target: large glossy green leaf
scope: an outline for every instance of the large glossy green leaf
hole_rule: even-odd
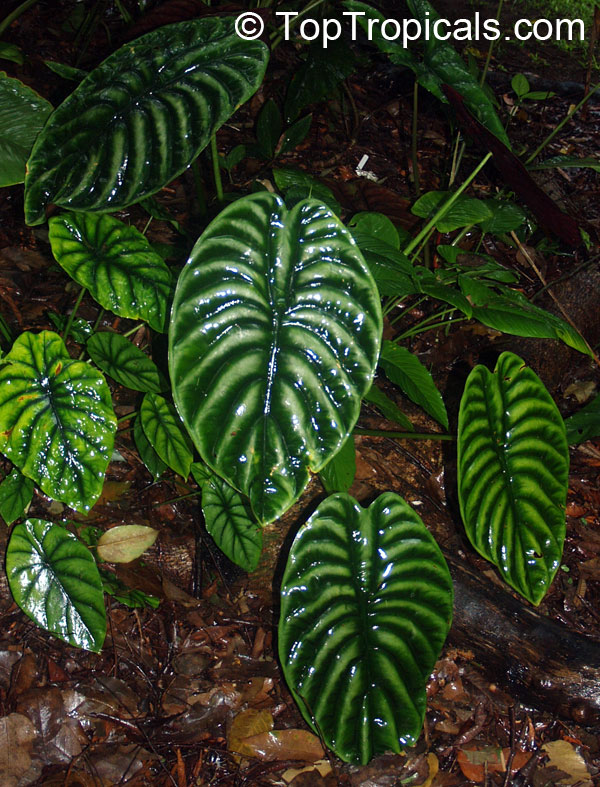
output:
[[[9,525],[22,515],[30,504],[32,499],[34,486],[32,481],[17,470],[15,470],[4,478],[0,484],[0,515],[6,524]]]
[[[0,71],[0,187],[21,183],[25,180],[25,166],[35,140],[52,110],[52,105],[27,86],[18,80],[7,76],[5,72]]]
[[[7,547],[6,560],[6,570],[12,595],[21,609],[41,627],[71,645],[97,652],[101,650],[106,630],[106,620],[102,584],[95,561],[87,548],[74,536],[63,527],[41,519],[31,519],[14,527]]]
[[[475,367],[467,380],[460,407],[458,434],[458,481],[460,508],[468,537],[479,553],[497,566],[506,582],[534,604],[540,604],[560,564],[565,533],[565,507],[568,479],[569,457],[563,420],[555,404],[538,376],[516,355],[506,352],[500,356],[493,374],[484,366]]]
[[[64,213],[49,220],[49,237],[54,257],[69,275],[82,286],[87,288],[100,305],[123,317],[146,320],[156,331],[164,331],[168,313],[168,305],[172,287],[172,278],[168,268],[160,256],[154,252],[146,238],[134,227],[129,226],[111,216],[80,213]]]
[[[156,365],[143,351],[119,334],[104,331],[93,334],[88,341],[86,347],[91,358],[97,366],[119,383],[134,390],[145,392],[153,392],[158,393],[168,388],[168,382]]]
[[[298,533],[291,548],[281,586],[281,609],[278,633],[279,653],[284,675],[305,718],[337,755],[347,761],[367,762],[372,756],[390,750],[397,752],[416,741],[421,729],[426,705],[425,686],[450,628],[453,595],[451,579],[441,551],[417,514],[400,496],[385,492],[366,510],[347,494],[333,495],[323,502]]]
[[[341,446],[358,418],[361,397],[371,384],[379,347],[382,323],[378,293],[364,261],[347,230],[329,209],[314,200],[304,200],[288,212],[280,199],[264,191],[234,202],[212,222],[196,244],[178,282],[173,306],[170,333],[170,371],[176,405],[204,461],[250,499],[258,520],[267,523],[283,513],[300,495],[309,479],[309,469],[318,472]]]
[[[216,544],[229,559],[248,572],[255,570],[260,559],[262,547],[262,532],[251,512],[248,504],[237,491],[222,479],[210,472],[207,478],[202,481],[202,508],[207,532],[211,535]],[[199,475],[195,471],[194,478]]]
[[[149,393],[144,396],[140,410],[140,420],[143,431],[151,446],[162,461],[185,479],[188,477],[193,459],[192,446],[174,407],[165,398],[153,393]]]
[[[88,511],[100,495],[106,469],[112,453],[116,423],[109,390],[103,375],[89,364],[71,359],[61,338],[53,332],[46,331],[36,334],[26,332],[19,336],[6,358],[7,363],[0,371],[0,450],[27,476],[36,482],[47,495],[81,511]]]
[[[268,58],[268,49],[261,41],[245,41],[235,33],[234,19],[212,17],[165,26],[123,46],[92,71],[54,112],[37,140],[28,163],[25,206],[26,220],[31,225],[44,221],[44,208],[50,203],[82,211],[112,211],[120,209],[154,193],[186,169],[208,142],[211,136],[261,84]]]

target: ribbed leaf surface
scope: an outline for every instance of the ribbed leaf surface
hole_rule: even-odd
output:
[[[288,212],[280,199],[266,192],[240,199],[225,209],[209,226],[196,245],[178,283],[173,306],[170,333],[170,369],[176,405],[204,461],[249,498],[259,522],[269,522],[282,514],[299,496],[309,479],[309,469],[319,471],[341,446],[358,418],[361,395],[370,387],[379,349],[382,323],[378,293],[364,261],[346,228],[325,206],[311,199],[301,202]]]
[[[426,704],[425,685],[446,638],[451,620],[453,592],[449,572],[440,550],[418,515],[399,495],[384,493],[366,511],[351,497],[344,494],[333,495],[323,502],[299,532],[293,543],[281,585],[281,611],[278,634],[280,659],[286,679],[307,722],[322,734],[326,743],[342,760],[366,762],[374,755],[390,750],[397,752],[415,742],[422,725]]]
[[[47,495],[81,511],[88,511],[100,495],[106,469],[112,453],[116,423],[109,390],[103,375],[89,364],[71,359],[61,338],[53,332],[45,331],[37,335],[26,331],[18,337],[6,358],[7,363],[0,371],[0,450],[27,476],[36,482]]]
[[[13,529],[6,551],[6,572],[13,597],[22,610],[42,628],[71,645],[97,652],[101,650],[106,630],[106,620],[102,584],[96,564],[89,550],[63,527],[44,520],[31,518]]]
[[[163,462],[185,479],[188,477],[193,458],[191,441],[186,433],[173,405],[163,397],[153,393],[147,393],[144,397],[140,410],[140,420],[143,431],[152,448]]]
[[[156,331],[164,331],[172,285],[171,273],[161,257],[153,250],[145,237],[134,227],[129,226],[111,216],[80,213],[64,213],[49,220],[49,237],[54,257],[69,275],[82,286],[87,288],[101,306],[123,317],[146,320]]]
[[[97,366],[119,383],[134,390],[145,392],[161,392],[169,387],[165,378],[156,365],[143,351],[119,334],[106,331],[102,331],[92,335],[88,341],[86,347],[91,358]]]
[[[568,479],[569,458],[564,423],[556,406],[538,376],[516,355],[507,352],[500,355],[493,375],[485,366],[475,366],[467,381],[460,406],[458,436],[458,474],[460,507],[468,537],[479,553],[497,566],[506,582],[534,604],[540,604],[560,564],[565,533],[565,507]]]
[[[42,223],[48,202],[80,211],[112,211],[123,208],[157,191],[184,170],[207,144],[211,136],[260,85],[268,58],[268,49],[261,41],[246,41],[235,34],[234,19],[213,17],[166,26],[123,46],[90,73],[54,112],[36,142],[29,160],[26,181],[25,213],[28,224]]]

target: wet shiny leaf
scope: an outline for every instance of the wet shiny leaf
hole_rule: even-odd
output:
[[[5,72],[0,71],[0,187],[21,183],[25,180],[25,166],[35,140],[52,110],[52,105],[30,88],[17,79],[7,76]]]
[[[119,316],[147,321],[151,327],[160,332],[165,329],[172,282],[170,271],[159,255],[153,251],[147,239],[136,229],[111,216],[80,213],[64,213],[49,220],[49,237],[54,257],[64,269],[77,283],[86,288],[101,306],[112,311]]]
[[[105,636],[106,622],[102,584],[94,559],[87,548],[74,536],[61,526],[39,519],[30,519],[14,527],[7,547],[6,560],[6,570],[12,595],[22,610],[42,628],[71,645],[97,652],[101,649]]]
[[[65,208],[84,211],[116,211],[153,194],[186,169],[208,143],[213,133],[256,91],[262,80],[268,59],[268,48],[261,41],[245,41],[236,34],[233,19],[212,17],[166,26],[121,47],[88,75],[53,113],[36,142],[28,162],[25,203],[26,220],[30,224],[40,224],[44,219],[45,207],[51,202]]]
[[[0,369],[0,449],[25,475],[33,480],[47,495],[80,511],[88,511],[100,495],[106,469],[112,453],[116,423],[109,390],[102,374],[87,363],[71,359],[61,338],[53,332],[45,331],[38,334],[26,332],[19,336],[5,359],[8,363]]]
[[[160,459],[169,467],[185,479],[188,477],[193,458],[191,442],[173,406],[166,399],[156,394],[150,393],[145,395],[141,406],[140,415],[141,426],[148,441]]]
[[[404,746],[414,743],[421,730],[426,704],[425,686],[449,630],[453,596],[451,578],[441,551],[417,514],[400,496],[386,492],[365,510],[350,495],[336,494],[324,501],[298,533],[291,548],[281,585],[281,611],[279,625],[279,656],[287,682],[306,721],[323,735],[326,744],[343,760],[365,763],[376,754],[390,750],[399,753]]]
[[[361,396],[371,385],[383,326],[378,292],[361,255],[344,225],[318,201],[305,199],[288,212],[280,199],[265,191],[234,202],[212,222],[197,243],[177,285],[170,327],[170,367],[175,403],[204,461],[236,488],[248,496],[259,522],[270,522],[288,509],[304,490],[309,478],[309,469],[318,472],[339,449],[357,420]]]
[[[33,494],[34,485],[32,481],[17,470],[15,470],[4,478],[0,484],[0,515],[7,525],[12,524],[17,518],[21,517],[31,502]]]
[[[98,557],[103,561],[115,563],[128,563],[137,558],[153,545],[158,535],[158,531],[151,527],[140,525],[123,525],[111,528],[100,537],[97,546]]]
[[[133,433],[134,441],[143,463],[154,478],[157,479],[166,471],[167,465],[158,455],[150,442],[146,436],[141,423],[141,417],[139,416],[134,420]]]
[[[88,353],[96,365],[120,384],[137,391],[159,393],[169,387],[167,381],[156,365],[143,351],[119,334],[108,332],[98,332],[89,339],[86,346]]]
[[[560,564],[565,534],[565,508],[568,480],[569,456],[563,420],[555,404],[540,379],[517,355],[506,352],[500,356],[493,374],[484,366],[476,366],[467,379],[460,406],[458,432],[458,488],[461,513],[469,539],[478,552],[497,566],[504,580],[533,604],[540,604]]]

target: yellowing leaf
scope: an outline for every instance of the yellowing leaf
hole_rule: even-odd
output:
[[[153,545],[158,535],[158,531],[151,527],[139,525],[125,525],[112,528],[103,534],[98,543],[98,556],[102,561],[117,563],[126,563],[135,559]]]
[[[246,747],[244,739],[272,730],[274,725],[272,716],[267,710],[258,710],[250,708],[241,712],[235,716],[232,722],[227,739],[228,750],[235,752],[234,758],[238,763],[241,759],[240,755],[255,756],[254,752],[251,747]]]
[[[557,784],[566,785],[572,785],[577,784],[581,787],[591,787],[592,783],[591,777],[583,757],[578,753],[573,745],[567,741],[563,740],[550,741],[544,745],[543,750],[548,754],[549,758],[548,766],[552,766],[570,775],[557,782]]]
[[[312,762],[322,759],[324,755],[324,750],[318,738],[308,730],[294,729],[286,729],[263,732],[243,739],[242,744],[245,753],[251,754],[256,758],[263,761],[282,760],[300,760]]]

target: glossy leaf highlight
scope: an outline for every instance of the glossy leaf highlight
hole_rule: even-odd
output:
[[[401,497],[385,492],[365,510],[351,497],[342,493],[327,498],[299,531],[293,543],[281,584],[281,610],[278,633],[279,655],[285,678],[305,719],[342,760],[364,762],[385,751],[400,752],[403,747],[414,743],[420,733],[426,705],[425,686],[447,635],[451,621],[453,592],[450,574],[439,548],[419,517]]]
[[[560,563],[565,535],[565,508],[568,478],[569,458],[564,423],[556,406],[540,379],[518,356],[507,352],[500,356],[493,374],[484,366],[475,367],[467,380],[460,407],[458,433],[458,487],[461,512],[468,537],[478,552],[498,567],[504,580],[532,603],[539,604],[549,587]]]
[[[7,364],[0,369],[0,450],[28,477],[35,481],[46,494],[80,511],[88,511],[100,495],[106,469],[112,453],[116,423],[109,390],[103,375],[87,363],[71,359],[61,338],[53,332],[45,331],[38,334],[27,332],[20,335],[6,357]]]
[[[30,519],[14,527],[7,547],[6,560],[6,570],[12,595],[19,606],[37,625],[71,645],[97,652],[101,651],[106,629],[106,619],[102,584],[96,564],[88,549],[74,536],[63,527],[41,519]]]
[[[168,388],[168,382],[152,360],[141,350],[121,335],[110,332],[104,331],[93,334],[87,342],[86,348],[92,360],[98,366],[120,384],[137,391],[158,393]]]
[[[176,405],[204,461],[236,488],[248,496],[259,522],[268,523],[286,511],[301,494],[312,470],[318,472],[339,449],[357,421],[362,394],[371,386],[383,326],[377,290],[363,258],[347,230],[329,209],[313,199],[300,202],[289,212],[279,198],[265,191],[234,202],[212,222],[197,243],[179,279],[173,305],[170,333],[170,371]]]
[[[169,467],[185,479],[188,477],[193,459],[192,445],[174,408],[165,398],[153,393],[149,393],[144,396],[140,411],[140,420],[143,431],[151,446],[162,461]]]
[[[268,59],[268,49],[261,41],[245,41],[235,33],[234,19],[212,17],[165,26],[121,47],[88,75],[53,113],[36,142],[29,160],[26,181],[25,212],[29,225],[43,222],[45,208],[50,203],[80,211],[116,211],[153,194],[185,170],[208,143],[212,135],[260,86]]]

